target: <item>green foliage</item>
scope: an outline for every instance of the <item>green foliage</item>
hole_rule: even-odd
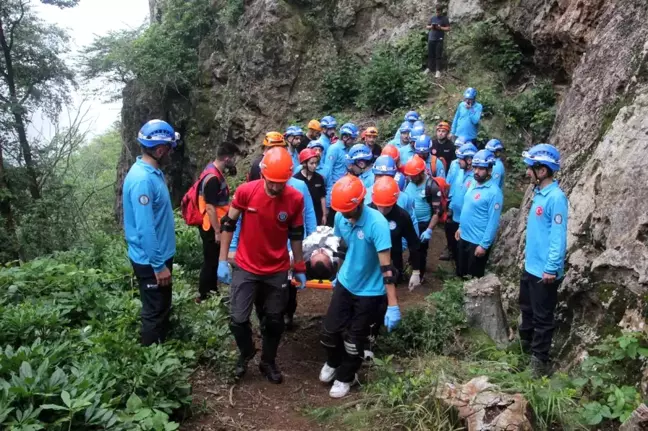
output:
[[[441,353],[453,339],[456,334],[465,324],[465,315],[463,307],[463,282],[458,279],[451,279],[445,282],[443,291],[432,293],[427,299],[427,307],[411,308],[405,313],[398,329],[381,339],[379,345],[380,349],[392,353],[411,355],[418,353]]]
[[[194,302],[195,292],[185,280],[182,267],[175,267],[172,323],[174,328],[171,342],[142,348],[138,339],[140,302],[132,281],[123,241],[99,236],[95,245],[58,254],[21,265],[0,269],[0,422],[1,429],[65,430],[76,429],[144,430],[173,430],[179,427],[171,417],[191,403],[190,375],[198,360],[208,360],[219,372],[228,373],[232,364],[226,311],[217,297],[199,305]]]
[[[225,22],[231,25],[236,25],[239,20],[245,12],[245,5],[243,0],[226,0],[225,4],[221,10],[220,9],[219,15]]]
[[[466,73],[477,66],[485,68],[497,74],[503,79],[510,79],[519,69],[522,63],[523,55],[505,25],[495,17],[490,17],[485,20],[476,22],[466,26],[455,28],[452,35],[448,49],[450,57],[449,61],[457,67],[459,73]]]
[[[547,140],[555,119],[556,109],[555,105],[556,101],[555,94],[553,87],[549,81],[543,81],[529,90],[521,93],[514,97],[499,98],[499,103],[494,104],[492,108],[493,114],[500,116],[505,119],[507,127],[521,129],[531,136],[531,142],[542,142]]]
[[[332,67],[325,72],[323,77],[322,86],[324,97],[324,104],[323,108],[327,110],[339,110],[354,104],[359,94],[359,76],[360,68],[358,64],[349,58],[342,58]]]

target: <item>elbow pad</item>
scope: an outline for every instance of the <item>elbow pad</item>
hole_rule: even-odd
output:
[[[289,232],[288,236],[290,240],[298,241],[302,241],[304,238],[304,227],[303,225],[301,226],[293,227],[289,228]]]
[[[221,218],[220,223],[221,226],[220,229],[221,232],[235,232],[236,228],[236,220],[230,218],[228,214],[227,214]]]

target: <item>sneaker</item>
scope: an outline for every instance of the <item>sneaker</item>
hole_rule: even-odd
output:
[[[543,361],[535,356],[532,356],[530,362],[529,366],[531,371],[531,375],[533,379],[539,379],[543,377],[550,377],[552,373],[551,361]]]
[[[246,356],[240,355],[237,361],[235,369],[235,377],[238,379],[242,378],[245,374],[247,370],[248,364],[254,357],[257,351],[255,348],[254,351],[250,355]]]
[[[441,78],[441,73],[440,71],[436,71],[435,78]]]
[[[320,382],[325,383],[329,383],[333,381],[335,377],[336,369],[336,368],[331,367],[326,363],[325,363],[320,372],[319,377]]]
[[[261,362],[259,365],[259,369],[262,375],[264,375],[271,383],[278,384],[282,383],[283,379],[281,372],[278,368],[275,362]]]
[[[370,350],[364,350],[364,354],[363,359],[365,362],[373,362],[375,356],[373,352]]]
[[[427,75],[428,74],[432,72],[430,70],[426,68],[423,73],[423,74]]]
[[[352,382],[346,383],[335,380],[331,389],[329,393],[330,397],[338,399],[338,398],[342,398],[348,395],[352,386],[358,382],[357,378],[357,374]]]

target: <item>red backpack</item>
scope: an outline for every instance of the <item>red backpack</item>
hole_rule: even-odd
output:
[[[199,189],[204,179],[208,176],[216,176],[221,181],[225,181],[219,170],[211,162],[203,171],[198,179],[184,195],[181,202],[181,211],[182,217],[187,225],[192,226],[199,226],[203,224],[204,213],[200,211],[198,202],[199,196]]]

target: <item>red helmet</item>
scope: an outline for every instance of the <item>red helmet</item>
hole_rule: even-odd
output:
[[[386,145],[383,149],[381,153],[381,155],[386,155],[392,157],[397,164],[399,163],[400,159],[400,153],[397,147],[393,145]]]
[[[313,149],[311,148],[307,148],[302,150],[299,154],[299,162],[303,164],[305,162],[314,157],[318,157],[318,156],[317,152]]]
[[[331,194],[331,208],[338,212],[345,213],[353,210],[363,203],[366,192],[366,190],[362,182],[358,177],[351,175],[346,175],[338,180],[333,186]]]
[[[399,196],[400,190],[394,178],[389,176],[382,176],[376,180],[373,186],[372,202],[377,206],[388,207],[396,204]]]
[[[407,176],[414,176],[419,174],[425,170],[425,162],[422,158],[415,154],[404,166],[404,174]]]
[[[285,183],[292,177],[293,171],[293,161],[291,156],[286,148],[278,146],[268,149],[260,163],[261,173],[266,180],[281,183]]]

